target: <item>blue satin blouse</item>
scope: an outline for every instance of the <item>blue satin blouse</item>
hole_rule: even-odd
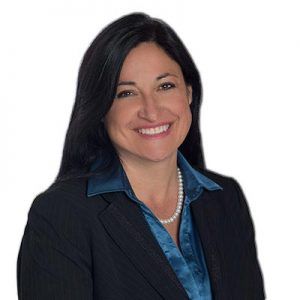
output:
[[[97,194],[118,191],[124,191],[131,200],[137,202],[140,206],[153,234],[157,240],[174,271],[185,289],[190,299],[195,300],[211,300],[212,296],[209,277],[199,235],[190,210],[190,203],[195,200],[202,201],[199,197],[205,188],[209,190],[222,189],[222,187],[193,168],[184,157],[181,152],[177,149],[177,165],[180,167],[183,179],[184,193],[185,197],[183,205],[179,235],[179,241],[181,252],[168,232],[158,219],[146,205],[136,197],[131,186],[121,163],[117,162],[115,171],[105,176],[91,177],[88,181],[87,196],[93,196]],[[100,161],[96,160],[90,169],[93,170],[99,165]]]

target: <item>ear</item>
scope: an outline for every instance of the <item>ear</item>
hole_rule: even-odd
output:
[[[192,87],[193,86],[189,85],[187,87],[187,93],[189,100],[189,106],[192,102]]]

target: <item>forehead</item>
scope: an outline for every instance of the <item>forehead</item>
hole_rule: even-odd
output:
[[[181,74],[181,69],[177,62],[172,59],[165,51],[156,44],[152,42],[143,42],[136,47],[131,50],[126,57],[123,63],[120,75],[120,80],[126,80],[141,78],[149,75],[153,77],[166,72],[172,73],[176,73],[180,78]]]

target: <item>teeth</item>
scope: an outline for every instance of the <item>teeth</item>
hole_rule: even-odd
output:
[[[145,129],[139,129],[138,132],[143,134],[152,135],[158,134],[168,130],[166,129],[168,129],[170,125],[168,124],[166,125],[153,128]]]

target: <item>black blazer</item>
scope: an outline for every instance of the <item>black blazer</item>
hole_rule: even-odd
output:
[[[26,300],[80,300],[103,299],[111,300],[130,299],[154,300],[158,299],[183,300],[188,298],[186,293],[150,229],[139,206],[128,198],[124,192],[115,192],[86,197],[87,179],[78,179],[51,185],[48,189],[36,196],[30,208],[17,260],[17,284],[19,299]],[[254,300],[265,299],[265,294],[262,274],[257,256],[254,227],[246,200],[240,185],[234,178],[218,174],[208,170],[197,169],[203,174],[222,186],[223,190],[204,190],[199,199],[191,203],[192,214],[199,232],[210,278],[212,291],[214,300]]]

